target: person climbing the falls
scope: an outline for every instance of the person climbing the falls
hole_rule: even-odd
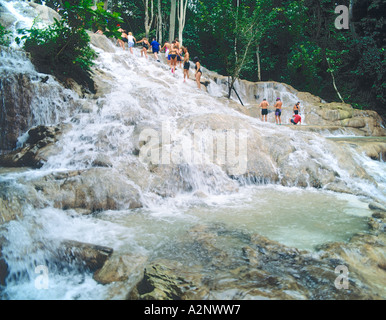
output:
[[[276,101],[276,103],[274,107],[275,109],[275,123],[279,125],[281,125],[281,118],[282,106],[282,102],[280,98],[277,98]]]
[[[294,114],[292,119],[291,117],[290,119],[290,123],[295,124],[293,125],[301,124],[301,116],[298,114]]]
[[[125,43],[128,43],[128,38],[127,31],[122,29],[123,28],[119,28],[118,31],[121,32],[121,38],[117,41],[120,46],[121,46],[124,51],[125,49]]]
[[[268,109],[269,103],[265,100],[267,99],[263,99],[263,100],[260,105],[262,118],[263,123],[264,121],[267,122]]]
[[[202,75],[201,66],[200,62],[198,57],[195,57],[193,61],[194,61],[195,65],[196,72],[195,74],[196,82],[199,90],[200,88],[201,90],[201,85],[200,80]]]
[[[184,52],[182,46],[178,51],[177,57],[177,61],[179,65],[179,68],[183,69],[182,68],[182,64],[184,56]]]
[[[156,40],[156,38],[153,38],[153,41],[151,43],[152,50],[154,54],[155,59],[159,62],[160,62],[158,55],[158,54],[160,50],[160,45]]]
[[[300,110],[300,102],[297,102],[294,107],[293,110],[295,115],[298,115]]]
[[[177,62],[178,48],[176,42],[177,41],[173,41],[170,47],[170,53],[169,51],[171,63],[171,71],[174,75],[174,73],[176,69]]]
[[[189,63],[190,56],[187,47],[183,47],[184,55],[184,65],[183,69],[184,75],[184,82],[186,82],[186,77],[189,81],[189,79],[190,61]]]
[[[128,46],[131,53],[132,55],[133,53],[133,48],[136,41],[136,39],[133,35],[132,32],[129,32],[127,39],[128,37]]]
[[[170,49],[170,44],[169,42],[165,42],[164,46],[160,49],[161,53],[165,48],[165,57],[167,60],[167,62],[170,68],[170,53],[169,55]]]
[[[142,43],[141,57],[143,57],[144,54],[147,60],[147,57],[148,59],[147,52],[148,48],[149,50],[150,44],[147,38],[143,38],[143,39],[135,43]]]

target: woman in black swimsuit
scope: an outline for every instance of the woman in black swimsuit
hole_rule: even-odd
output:
[[[147,38],[143,38],[141,41],[135,42],[138,43],[142,43],[143,48],[142,48],[141,52],[141,56],[142,58],[144,53],[147,60],[147,57],[148,59],[147,52],[148,48],[149,50],[150,44],[151,43],[149,43]]]
[[[202,75],[201,66],[201,65],[199,61],[198,57],[195,57],[193,61],[194,61],[195,65],[196,72],[195,75],[197,84],[199,89],[201,89],[201,85],[200,80]]]
[[[125,43],[128,43],[128,36],[126,30],[124,30],[120,28],[120,29],[117,30],[120,32],[121,32],[121,38],[117,41],[120,46],[121,46],[124,51],[125,49]]]
[[[170,51],[169,51],[171,62],[171,69],[172,73],[174,73],[176,69],[177,61],[178,47],[177,49],[176,41],[173,41],[170,47]]]

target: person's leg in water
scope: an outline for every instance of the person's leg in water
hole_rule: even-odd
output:
[[[184,65],[184,81],[185,83],[187,78],[189,81],[189,69],[190,65],[189,62],[185,62]]]
[[[174,73],[176,69],[177,61],[177,57],[176,55],[172,55],[171,58],[171,63],[172,73]]]
[[[154,54],[155,59],[158,61],[160,61],[158,55],[158,51],[155,51]]]
[[[196,74],[196,80],[198,87],[198,89],[201,89],[201,82],[200,84],[201,75],[202,75],[201,71],[198,71]]]
[[[133,42],[129,42],[128,45],[129,49],[131,53],[132,55],[133,53],[133,49],[134,43]]]
[[[120,39],[118,39],[118,43],[121,47],[124,51],[125,49],[125,47],[124,42]]]
[[[148,58],[147,54],[147,50],[146,47],[143,47],[142,53],[143,52],[144,53],[146,60]]]

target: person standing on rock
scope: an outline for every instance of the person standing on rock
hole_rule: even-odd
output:
[[[173,41],[170,47],[170,53],[171,67],[171,71],[174,75],[174,73],[176,69],[177,62],[178,48],[176,44],[176,41]]]
[[[267,121],[268,109],[269,103],[265,100],[267,99],[263,99],[263,100],[260,105],[261,110],[262,120],[264,123],[264,119],[266,123]]]
[[[183,67],[184,75],[184,82],[186,82],[186,78],[189,79],[190,61],[189,63],[190,56],[187,48],[185,47],[183,48],[184,54],[184,69]]]
[[[170,49],[170,44],[169,42],[165,42],[164,46],[160,49],[161,53],[165,48],[165,57],[167,60],[168,65],[170,66],[170,53],[169,55]]]
[[[275,109],[275,120],[276,124],[282,125],[281,124],[281,116],[282,106],[282,102],[280,98],[277,98],[276,101],[276,103],[274,107]]]
[[[200,62],[198,57],[195,57],[193,61],[194,61],[195,65],[196,73],[195,72],[196,82],[199,90],[200,88],[201,90],[201,85],[200,80],[202,75],[201,66]]]
[[[297,115],[299,114],[300,108],[300,102],[297,102],[295,105],[293,111],[294,109],[294,114]]]

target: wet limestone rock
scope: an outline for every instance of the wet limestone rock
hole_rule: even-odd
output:
[[[342,130],[348,129],[350,132],[360,136],[386,136],[386,131],[384,127],[382,127],[382,119],[377,112],[369,110],[360,110],[354,109],[350,104],[332,102],[332,103],[309,104],[304,107],[302,112],[304,115],[306,120],[307,126],[293,126],[290,128],[297,130],[306,130],[309,125],[311,129],[315,126],[319,126],[319,130],[335,130],[334,127],[340,128]]]
[[[126,281],[130,278],[135,277],[142,277],[143,273],[144,267],[147,261],[147,257],[139,255],[124,254],[122,255],[115,255],[109,258],[103,266],[103,267],[95,272],[93,276],[94,280],[102,284],[109,284],[115,282]]]
[[[373,137],[359,138],[351,137],[346,139],[342,138],[336,138],[332,140],[339,144],[343,145],[347,145],[356,150],[359,155],[363,153],[374,160],[381,160],[386,159],[386,137]]]
[[[7,167],[23,167],[40,168],[47,160],[50,155],[56,154],[59,150],[55,145],[64,131],[68,130],[70,126],[61,125],[63,126],[54,126],[50,127],[46,126],[38,126],[33,128],[28,131],[28,138],[23,147],[15,150],[7,154],[0,156],[0,166]]]
[[[8,28],[13,25],[16,21],[16,19],[4,6],[0,5],[0,23],[3,27]]]
[[[31,7],[35,9],[35,11],[37,14],[37,18],[42,20],[46,22],[47,23],[51,23],[51,24],[55,22],[55,19],[59,21],[61,20],[61,16],[54,10],[51,8],[47,6],[38,4],[33,2],[28,2],[28,3]]]
[[[60,264],[66,263],[79,268],[83,270],[87,270],[91,272],[94,272],[102,268],[105,263],[112,254],[114,249],[108,247],[87,243],[71,240],[64,240],[61,244],[61,248],[56,253],[57,258]]]
[[[22,219],[24,215],[24,210],[30,205],[36,208],[40,208],[44,205],[44,201],[41,201],[35,189],[30,186],[26,186],[16,183],[12,182],[2,181],[0,184],[0,226],[10,221],[17,219]]]
[[[203,256],[195,260],[202,265],[188,266],[173,260],[157,260],[146,266],[142,279],[133,287],[128,295],[128,299],[137,300],[168,300],[213,299],[217,300],[258,299],[313,300],[336,300],[383,299],[385,295],[383,280],[380,284],[371,284],[366,278],[374,279],[381,276],[385,269],[384,248],[376,239],[361,237],[350,244],[336,244],[331,246],[331,250],[312,252],[289,247],[257,234],[245,234],[241,231],[230,229],[222,225],[197,225],[188,232],[183,242],[176,245],[178,249],[194,255],[198,252]],[[337,275],[335,271],[339,265],[348,265],[350,271],[349,288],[343,290],[336,286]],[[233,243],[237,241],[245,244],[239,246],[239,251],[220,245],[226,239]],[[354,255],[364,254],[362,262],[364,268],[368,266],[371,270],[360,271],[360,260]],[[346,249],[353,245],[354,256]],[[365,250],[370,251],[366,256]]]
[[[140,191],[129,181],[117,171],[109,168],[92,168],[87,170],[53,173],[41,178],[31,181],[25,182],[32,186],[41,193],[44,198],[53,202],[54,207],[61,209],[86,209],[90,212],[109,210],[117,210],[138,208],[142,206]]]
[[[208,294],[207,289],[201,285],[203,276],[200,272],[200,267],[194,266],[187,267],[176,261],[162,260],[155,261],[155,262],[146,267],[143,278],[132,290],[128,295],[128,300],[201,300],[206,298]]]

